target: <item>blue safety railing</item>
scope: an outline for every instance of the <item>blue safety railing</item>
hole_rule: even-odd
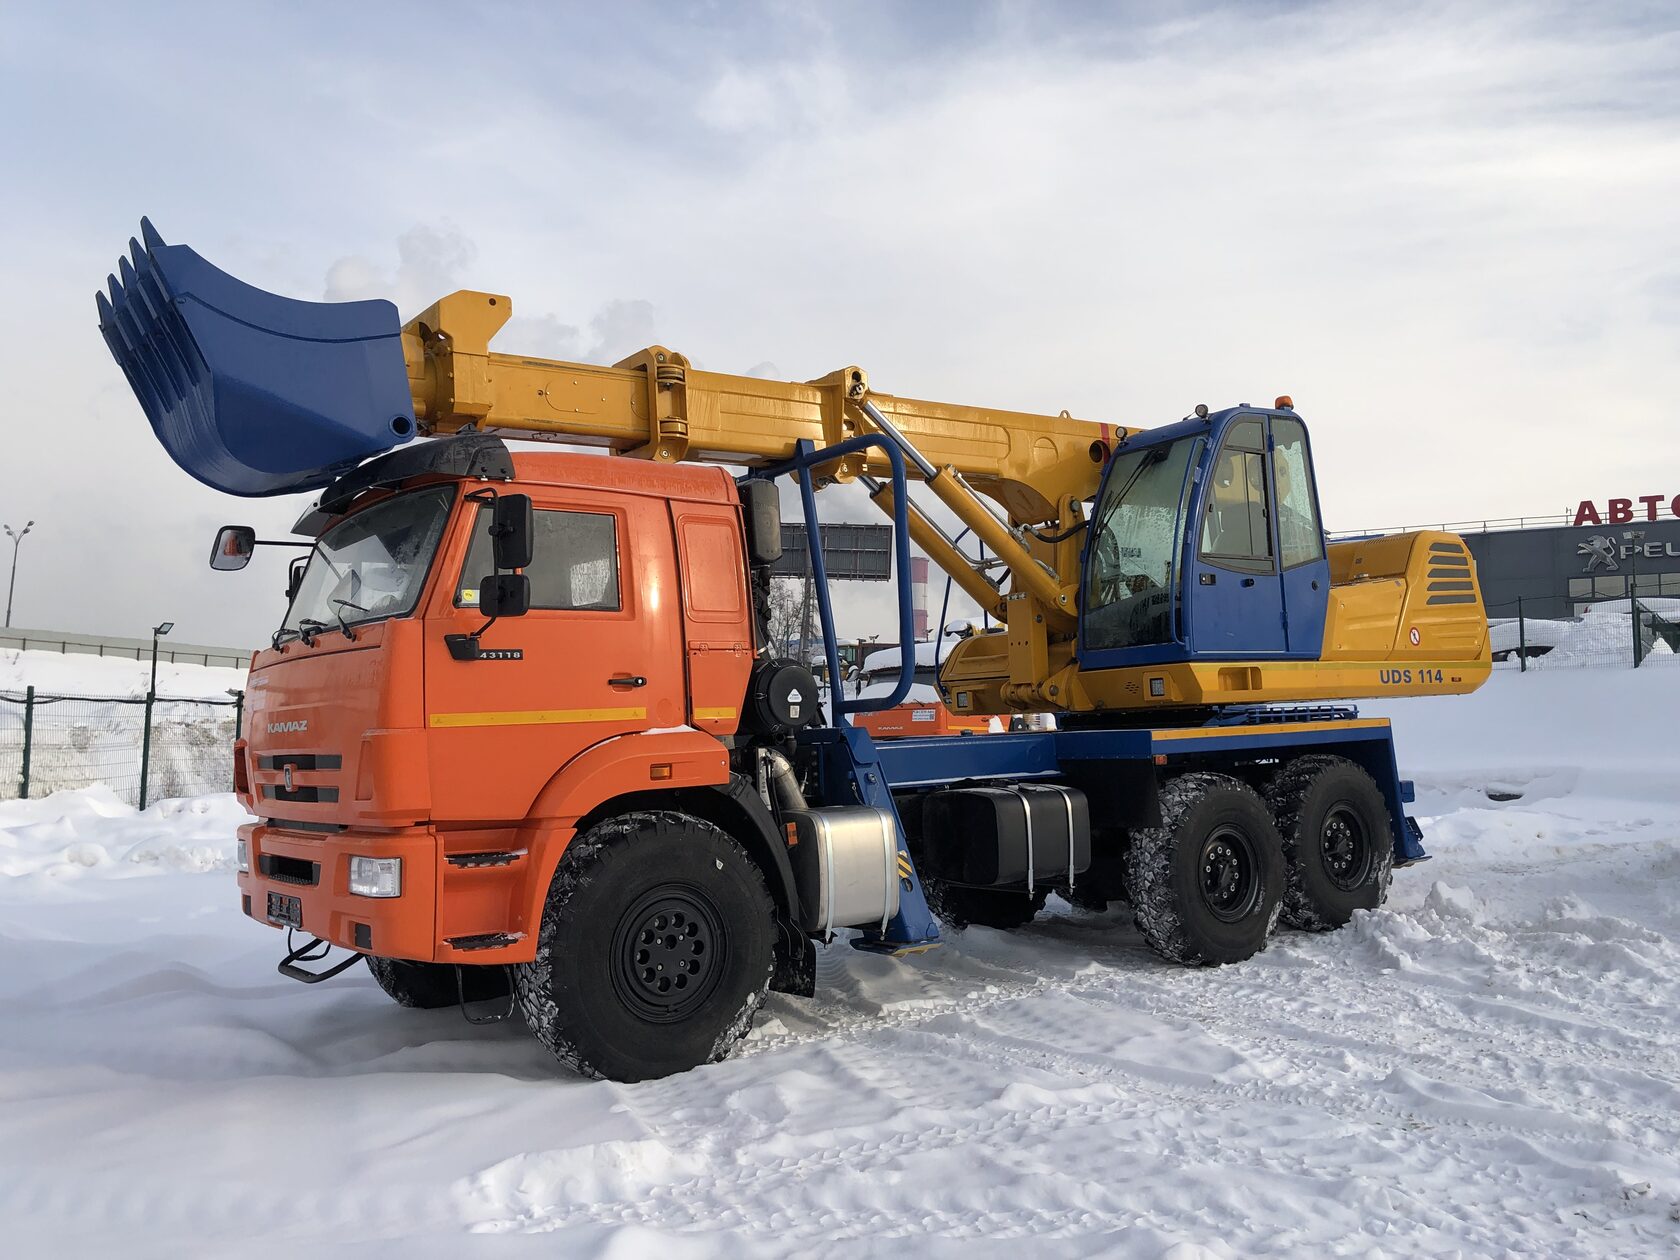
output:
[[[907,696],[914,679],[914,614],[910,572],[905,459],[896,444],[883,435],[864,434],[818,450],[809,440],[799,440],[793,459],[752,472],[746,479],[772,479],[792,473],[800,487],[813,583],[830,682],[830,721],[840,726],[848,713],[881,711],[898,705]],[[901,652],[900,675],[897,685],[887,697],[850,700],[844,698],[838,646],[811,473],[813,467],[871,447],[884,451],[892,469],[895,583],[897,587]]]

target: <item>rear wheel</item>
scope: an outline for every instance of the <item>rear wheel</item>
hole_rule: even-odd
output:
[[[672,812],[638,812],[607,820],[572,840],[557,867],[543,913],[536,960],[515,968],[518,999],[527,1023],[550,1052],[584,1073],[627,1082],[661,1077],[724,1058],[747,1031],[771,981],[775,936],[772,904],[760,871],[737,843],[711,823]]]
[[[1027,925],[1045,905],[1048,889],[1042,887],[1029,894],[1023,891],[977,888],[951,884],[935,879],[924,879],[923,888],[930,910],[947,926],[958,929],[972,924],[1002,929],[1013,929]]]
[[[462,967],[458,986],[455,966],[384,958],[369,955],[367,961],[369,970],[385,993],[402,1006],[420,1009],[433,1009],[459,1005],[463,991],[467,1003],[506,998],[510,991],[506,968],[500,965]]]
[[[1167,782],[1161,793],[1162,825],[1131,832],[1126,863],[1127,894],[1140,930],[1153,950],[1169,960],[1190,965],[1220,964],[1244,960],[1262,949],[1278,914],[1285,881],[1281,841],[1263,800],[1250,787],[1233,777],[1212,773],[1187,773]]]
[[[1289,877],[1281,911],[1284,922],[1303,930],[1325,931],[1347,924],[1356,909],[1374,909],[1383,903],[1392,878],[1393,842],[1387,805],[1378,786],[1363,769],[1342,757],[1314,755],[1295,759],[1284,766],[1267,790],[1267,799],[1282,839]]]

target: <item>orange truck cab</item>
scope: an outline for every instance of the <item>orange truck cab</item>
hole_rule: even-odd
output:
[[[814,717],[815,681],[795,665],[760,663],[756,651],[741,491],[723,469],[543,452],[510,455],[496,439],[467,438],[429,444],[367,465],[298,524],[316,539],[306,566],[295,572],[289,610],[270,647],[254,655],[249,685],[249,736],[236,747],[236,790],[257,821],[240,829],[240,889],[249,916],[372,956],[413,962],[478,965],[532,962],[555,867],[576,833],[604,814],[652,801],[718,822],[760,865],[778,919],[777,975],[784,988],[809,990],[811,960],[784,839],[752,782],[731,771],[731,747],[744,727],[792,729]],[[493,621],[486,617],[484,586],[493,579],[496,500],[530,499],[529,611]],[[796,698],[778,715],[777,681]]]

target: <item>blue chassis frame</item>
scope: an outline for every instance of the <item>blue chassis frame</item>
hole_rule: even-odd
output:
[[[891,708],[905,699],[914,678],[914,653],[901,649],[913,641],[905,463],[900,449],[883,435],[868,434],[821,449],[802,439],[792,460],[750,473],[746,479],[772,479],[790,473],[799,484],[805,525],[811,538],[821,538],[811,468],[872,446],[884,452],[892,468],[895,564],[901,658],[899,681],[888,696],[864,702],[835,695],[832,681],[840,678],[839,653],[825,563],[819,546],[810,547],[812,577],[829,673],[831,724],[801,730],[798,743],[816,754],[821,798],[825,804],[860,803],[889,811],[903,833],[892,790],[928,788],[964,781],[1058,777],[1096,762],[1130,762],[1169,767],[1190,757],[1222,755],[1236,761],[1331,750],[1361,765],[1374,778],[1388,804],[1397,866],[1426,859],[1415,824],[1403,809],[1413,798],[1411,784],[1400,779],[1389,725],[1350,724],[1359,716],[1351,707],[1278,709],[1255,706],[1225,711],[1199,726],[1075,730],[975,736],[919,737],[878,743],[847,719],[850,714]],[[902,880],[899,910],[883,931],[869,928],[851,942],[857,949],[896,953],[936,947],[941,935],[908,850],[900,845]],[[1349,722],[1305,731],[1273,728],[1300,722]],[[1192,741],[1182,738],[1186,729],[1199,732]]]

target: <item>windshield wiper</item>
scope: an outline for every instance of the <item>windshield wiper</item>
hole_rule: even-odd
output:
[[[275,631],[271,637],[271,647],[278,649],[284,643],[300,636],[298,631],[292,628],[282,626]]]
[[[329,628],[326,622],[311,618],[303,618],[299,620],[297,632],[305,646],[313,646],[314,640],[314,634]]]
[[[367,613],[371,610],[348,599],[340,598],[335,598],[330,601],[336,606],[339,627],[346,638],[354,640],[354,636],[350,627],[346,622],[344,616],[344,609],[348,608]]]

